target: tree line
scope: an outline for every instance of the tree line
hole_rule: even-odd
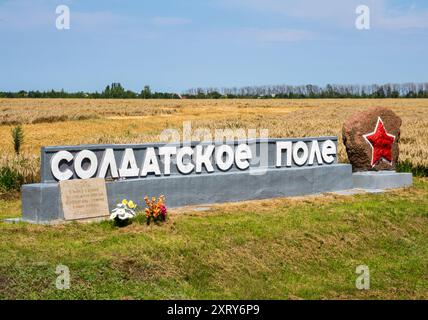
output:
[[[120,83],[112,83],[111,85],[107,85],[102,92],[84,92],[82,91],[69,93],[63,90],[59,91],[52,90],[48,91],[27,91],[23,90],[16,92],[4,92],[0,91],[0,98],[81,98],[104,99],[177,99],[181,98],[180,94],[164,92],[152,92],[149,86],[145,86],[141,92],[135,92],[130,90],[126,90]]]
[[[214,88],[196,88],[188,90],[183,94],[191,98],[239,98],[243,97],[248,98],[286,98],[290,99],[307,98],[402,98],[428,98],[428,82],[426,83],[414,83],[374,85],[335,85],[329,84],[323,87],[315,85],[302,85],[298,86],[284,85],[257,86]]]
[[[107,98],[112,99],[180,99],[184,98],[193,99],[220,99],[249,98],[254,99],[259,98],[281,98],[289,99],[312,98],[316,99],[331,98],[428,98],[428,82],[426,83],[413,83],[373,85],[333,85],[329,84],[323,87],[315,85],[301,85],[297,86],[285,85],[257,86],[213,88],[195,88],[187,90],[183,94],[167,92],[152,92],[149,86],[145,86],[140,92],[135,92],[130,90],[126,90],[120,83],[113,83],[109,85],[101,92],[70,92],[52,90],[48,91],[32,91],[4,92],[0,91],[0,98],[84,98],[103,99]]]

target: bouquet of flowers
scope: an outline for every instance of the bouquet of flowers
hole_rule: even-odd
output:
[[[110,220],[121,221],[125,221],[129,219],[134,218],[136,214],[135,210],[137,206],[132,200],[123,199],[121,203],[117,204],[116,208],[112,210],[112,212],[110,216]]]
[[[160,221],[165,222],[167,217],[167,208],[165,204],[165,196],[161,194],[159,198],[153,197],[150,199],[146,196],[144,197],[147,207],[145,210],[147,221],[148,226],[152,220],[155,222]]]

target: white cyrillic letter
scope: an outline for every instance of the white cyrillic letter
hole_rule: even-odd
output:
[[[163,156],[164,168],[164,175],[170,175],[171,160],[171,156],[174,155],[176,155],[177,151],[177,148],[175,147],[160,147],[159,150],[159,155],[162,156]]]
[[[111,176],[113,178],[118,178],[119,176],[116,162],[113,149],[106,149],[105,151],[102,159],[100,168],[97,176],[100,178],[105,178],[107,174],[108,169],[110,168]]]
[[[121,177],[137,177],[139,173],[139,169],[137,165],[133,149],[129,148],[127,148],[124,153],[119,171],[120,178]]]
[[[276,144],[276,167],[282,167],[282,151],[286,149],[286,166],[289,167],[292,165],[292,142],[290,141],[278,141]]]
[[[311,144],[311,148],[309,156],[308,165],[313,165],[315,156],[316,156],[317,162],[318,164],[322,164],[322,159],[319,145],[317,140],[313,140]]]
[[[218,147],[217,147],[215,152],[216,164],[219,169],[223,171],[226,171],[230,169],[233,164],[234,160],[234,152],[232,147],[228,145],[222,145]],[[226,155],[226,159],[222,159],[225,157],[223,157],[224,153]]]
[[[190,147],[181,147],[177,153],[177,167],[180,172],[184,174],[188,174],[192,172],[194,168],[194,164],[192,163],[191,162],[191,157],[193,154],[194,150]],[[187,154],[190,158],[186,164],[183,162],[185,154],[186,156]]]
[[[161,175],[157,157],[155,151],[153,147],[150,147],[146,149],[145,157],[142,169],[141,170],[141,176],[145,177],[149,173],[155,173],[155,175]]]
[[[305,164],[308,158],[308,147],[306,143],[302,141],[297,141],[293,146],[293,160],[296,165],[301,166]],[[299,152],[301,149],[303,153],[299,154]]]
[[[81,150],[76,156],[74,162],[74,168],[77,176],[82,179],[88,179],[93,177],[96,173],[98,166],[98,161],[97,157],[95,153],[89,150]],[[88,159],[89,161],[89,166],[87,169],[83,169],[82,165],[84,159]]]
[[[64,161],[70,162],[73,160],[73,156],[70,152],[66,151],[59,151],[52,157],[51,162],[51,171],[53,175],[57,180],[62,181],[68,180],[73,176],[73,172],[69,169],[65,169],[64,171],[60,171],[59,165],[61,161],[66,160]]]
[[[204,146],[202,145],[197,145],[196,148],[195,160],[196,168],[196,173],[201,173],[202,171],[202,165],[205,165],[207,172],[213,172],[214,170],[211,160],[212,155],[214,150],[214,145],[210,145],[206,146],[205,150],[205,154],[203,151],[204,151]]]
[[[333,163],[335,159],[334,155],[336,155],[336,145],[333,141],[329,140],[327,140],[323,143],[322,148],[322,156],[325,163],[329,164]]]
[[[247,169],[250,165],[249,161],[248,160],[252,159],[252,155],[251,148],[246,144],[239,144],[235,151],[235,163],[238,168],[242,170],[243,170]]]

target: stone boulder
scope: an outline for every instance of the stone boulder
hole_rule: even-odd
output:
[[[343,125],[342,132],[343,142],[345,146],[349,161],[352,166],[354,172],[374,170],[374,171],[385,170],[395,170],[399,155],[399,151],[400,127],[403,121],[392,110],[381,107],[374,107],[354,114]]]

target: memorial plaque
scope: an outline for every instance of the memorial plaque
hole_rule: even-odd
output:
[[[65,220],[75,220],[90,219],[109,216],[109,213],[107,195],[105,182],[103,178],[93,178],[95,179],[62,181],[59,183],[60,187],[61,200]]]

